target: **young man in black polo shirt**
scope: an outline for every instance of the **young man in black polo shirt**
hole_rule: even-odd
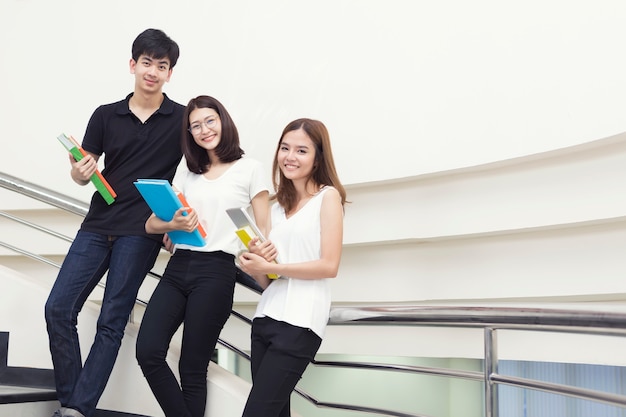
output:
[[[109,206],[98,192],[94,192],[88,212],[65,259],[45,306],[45,313],[58,397],[61,407],[53,416],[91,417],[103,392],[116,360],[126,325],[142,281],[153,266],[162,244],[162,235],[146,235],[144,225],[151,212],[132,183],[139,178],[159,178],[171,180],[181,158],[180,139],[184,106],[170,100],[161,89],[169,80],[179,55],[178,45],[160,30],[147,29],[133,41],[130,71],[135,77],[134,91],[123,100],[98,107],[90,118],[82,144],[87,156],[77,162],[70,155],[71,177],[77,184],[86,185],[96,169],[98,158],[104,154],[103,174],[118,196]],[[106,286],[94,341],[83,366],[76,326],[78,314],[90,293],[108,270]]]

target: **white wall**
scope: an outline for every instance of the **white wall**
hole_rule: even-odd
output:
[[[81,138],[89,116],[97,105],[119,99],[132,90],[133,79],[128,70],[131,41],[146,27],[162,28],[181,45],[181,57],[166,92],[182,103],[199,94],[213,94],[227,105],[240,129],[245,150],[269,165],[280,130],[291,119],[305,115],[323,120],[330,128],[341,176],[347,184],[409,176],[485,163],[586,142],[626,131],[624,111],[626,56],[622,53],[625,31],[626,4],[620,0],[592,2],[567,0],[514,2],[445,0],[436,2],[351,0],[289,1],[134,1],[116,0],[101,2],[7,0],[0,3],[0,49],[3,96],[0,120],[4,136],[0,162],[1,171],[87,200],[91,190],[77,187],[69,180],[66,156],[54,138],[63,131]]]
[[[237,122],[246,151],[269,166],[279,133],[287,122],[301,115],[322,119],[330,129],[339,171],[349,191],[342,265],[333,289],[335,303],[382,302],[436,303],[526,300],[623,302],[626,298],[622,249],[626,243],[626,111],[626,55],[624,51],[626,4],[622,1],[531,1],[523,2],[443,0],[438,2],[353,0],[289,1],[113,1],[96,3],[71,1],[7,0],[0,2],[1,78],[4,84],[0,126],[4,129],[0,155],[0,171],[87,201],[92,189],[77,186],[69,179],[67,157],[55,138],[62,131],[81,137],[90,114],[98,104],[119,100],[132,90],[133,79],[128,70],[131,41],[146,27],[162,28],[181,45],[182,54],[166,93],[181,103],[198,94],[211,94],[224,102]],[[358,351],[358,342],[369,335],[346,333],[343,329],[331,329],[322,349],[324,353],[392,354],[475,357],[481,354],[480,344],[461,344],[458,337],[481,341],[472,335],[451,336],[435,330],[425,336],[434,343],[425,346],[422,331],[409,335],[413,343],[397,344],[381,329],[371,351]],[[503,357],[516,357],[522,349],[532,360],[546,355],[555,360],[575,361],[560,350],[545,352],[550,343],[537,343],[535,352],[514,336],[504,336]],[[0,189],[0,208],[37,219],[43,216],[65,231],[71,222],[56,220],[46,212],[25,212],[36,204]],[[66,249],[41,240],[34,246],[59,258]],[[236,303],[253,306],[259,296],[238,290]],[[224,331],[227,338],[248,340],[238,327]],[[4,235],[21,236],[18,227],[1,222]],[[601,359],[617,358],[624,347],[611,346]],[[5,256],[0,263],[15,266],[17,257]]]
[[[580,2],[576,1],[526,2],[522,5],[494,1],[386,2],[334,0],[311,3],[281,1],[109,2],[96,4],[63,0],[51,3],[31,0],[0,2],[0,32],[3,36],[0,76],[5,82],[0,123],[6,133],[0,154],[0,170],[87,201],[93,189],[77,186],[69,179],[67,157],[55,138],[62,130],[80,137],[91,112],[100,103],[118,100],[132,89],[133,79],[128,70],[131,40],[146,27],[161,27],[181,45],[181,57],[166,91],[181,103],[198,94],[209,93],[226,102],[240,128],[245,148],[269,166],[278,134],[287,121],[303,115],[324,119],[333,134],[337,162],[352,202],[346,209],[345,252],[334,292],[337,302],[512,298],[516,297],[624,295],[623,266],[618,248],[625,242],[626,194],[621,180],[626,174],[625,55],[619,52],[626,35],[626,4],[620,1]],[[37,204],[0,189],[0,209],[22,210]],[[62,255],[66,247],[28,238],[50,255]],[[366,282],[383,276],[389,284],[379,288]],[[18,226],[0,225],[19,241]],[[254,302],[257,298],[243,293],[236,300]],[[47,211],[32,217],[52,219]],[[68,225],[55,220],[71,236]]]
[[[622,179],[626,175],[625,54],[619,53],[626,35],[626,3],[565,1],[511,3],[495,1],[388,2],[327,0],[311,3],[280,1],[109,2],[97,3],[28,0],[0,2],[0,32],[3,36],[0,76],[5,82],[0,123],[6,133],[0,154],[0,170],[87,201],[93,188],[77,186],[69,179],[67,157],[55,138],[62,131],[81,137],[90,114],[98,104],[118,100],[132,89],[133,79],[128,70],[131,41],[146,27],[161,27],[179,43],[183,52],[166,91],[181,103],[198,94],[209,93],[224,101],[238,123],[246,150],[269,166],[279,132],[287,121],[303,115],[324,119],[333,134],[337,163],[352,202],[346,209],[343,261],[334,289],[336,302],[490,299],[555,296],[624,298],[623,264],[619,250],[625,241],[626,197]],[[0,189],[0,209],[22,210],[38,204]],[[63,256],[66,246],[28,237],[43,254]],[[71,237],[70,224],[42,211],[28,217],[50,220]],[[23,228],[0,221],[0,227],[19,244],[24,238]],[[238,291],[238,302],[256,302],[256,296]],[[387,285],[377,287],[368,281],[383,276]]]

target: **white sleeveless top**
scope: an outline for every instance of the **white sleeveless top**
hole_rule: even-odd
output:
[[[309,279],[301,279],[284,277],[273,281],[263,292],[254,317],[260,317],[267,316],[279,321],[283,321],[298,327],[309,328],[322,338],[329,318],[331,299],[330,285],[329,278]],[[324,192],[331,187],[325,187],[314,196],[297,212],[287,220],[283,207],[276,203],[271,207],[271,216],[272,226],[269,238],[277,248],[279,256],[278,261],[286,263],[297,263],[320,259],[321,253],[321,236],[320,215]]]

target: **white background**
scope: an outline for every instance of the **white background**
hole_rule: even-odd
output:
[[[213,95],[226,105],[238,126],[245,151],[269,167],[281,129],[297,116],[322,119],[330,130],[340,177],[347,184],[406,177],[497,161],[596,140],[625,131],[626,5],[623,1],[458,1],[421,2],[410,0],[377,1],[325,0],[310,2],[280,0],[258,1],[71,1],[3,0],[0,4],[0,45],[2,90],[0,171],[88,201],[92,188],[76,186],[69,178],[67,157],[56,138],[62,131],[81,139],[89,117],[97,105],[118,100],[133,90],[133,77],[128,70],[131,42],[147,27],[160,28],[180,44],[181,56],[165,93],[183,104],[199,94]]]

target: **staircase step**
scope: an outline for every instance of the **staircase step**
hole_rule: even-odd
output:
[[[95,411],[94,417],[151,417],[149,416],[148,416],[137,414],[121,412],[118,411],[104,410],[99,409]]]
[[[42,401],[34,402],[16,403],[0,404],[0,416],[6,417],[10,416],[21,417],[51,417],[53,414],[59,407],[59,402],[55,400],[53,401]]]
[[[22,367],[7,366],[9,333],[0,331],[0,416],[15,414],[17,409],[38,415],[43,412],[48,413],[48,410],[53,409],[49,412],[50,416],[59,405],[55,387],[53,370]],[[151,417],[149,416],[110,410],[97,409],[93,417]],[[25,415],[19,413],[15,415]]]
[[[23,404],[41,402],[56,402],[56,391],[53,389],[44,389],[10,385],[0,385],[0,405],[9,404]],[[145,415],[109,410],[97,409],[93,417],[151,417]]]
[[[55,389],[45,388],[37,388],[20,386],[10,385],[0,385],[0,404],[7,404],[44,401],[56,401],[57,398]]]

